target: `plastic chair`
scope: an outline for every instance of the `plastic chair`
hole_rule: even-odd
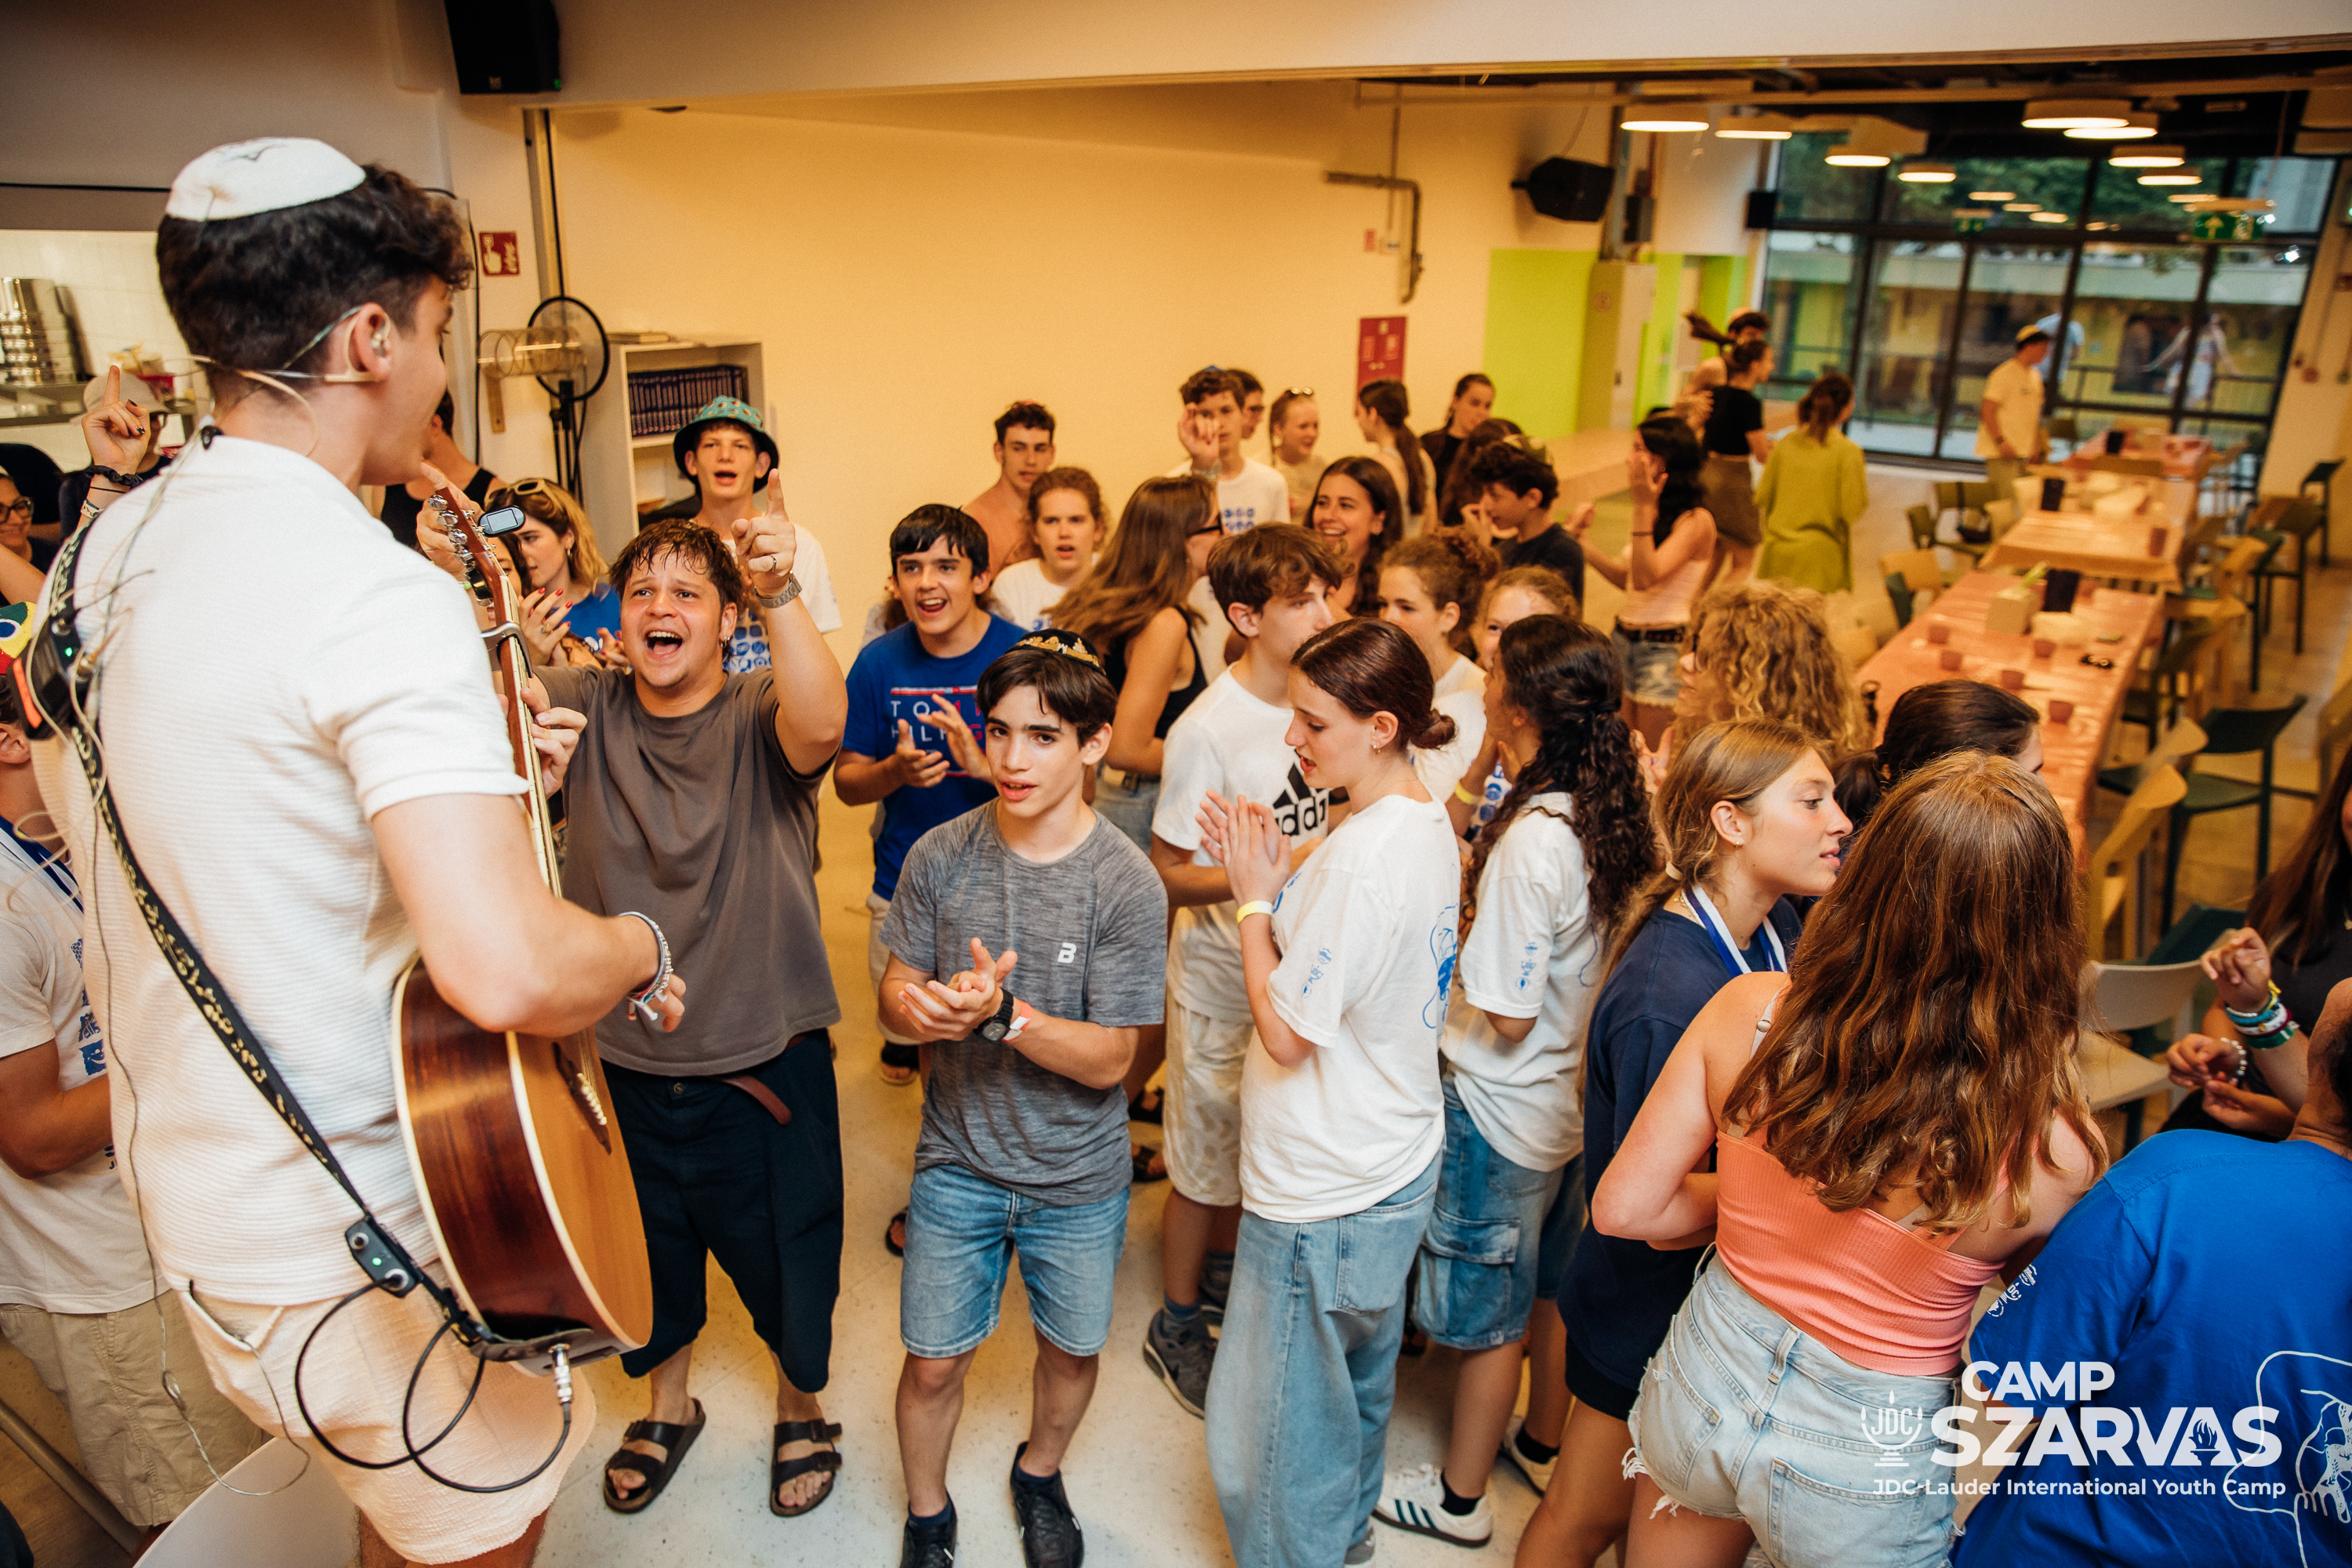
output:
[[[1878,562],[1888,595],[1895,607],[1898,627],[1907,626],[1915,616],[1918,595],[1937,595],[1947,586],[1947,579],[1936,552],[1930,548],[1884,553]]]
[[[2156,655],[2150,665],[2146,687],[2137,686],[2126,691],[2118,723],[2138,725],[2153,737],[2163,723],[2178,721],[2185,700],[2196,718],[2200,696],[2210,692],[2211,681],[2199,682],[2195,678],[2196,668],[2213,647],[2227,637],[2234,626],[2234,616],[2212,616],[2188,626]]]
[[[2085,866],[2083,903],[2093,957],[2104,960],[2110,932],[2119,916],[2128,911],[2132,918],[2123,936],[2121,957],[2128,958],[2139,937],[2140,862],[2165,815],[2186,795],[2186,782],[2176,768],[2162,764],[2150,770],[2132,791],[2113,828],[2090,857]]]
[[[2080,1026],[2086,1033],[2116,1037],[2134,1056],[2147,1059],[2162,1046],[2189,1031],[2195,1021],[2195,997],[2207,981],[2200,963],[2192,958],[2185,962],[2109,964],[2088,963]],[[2124,1148],[2134,1147],[2142,1137],[2147,1091],[2133,1094],[2133,1076],[2123,1063],[2112,1067],[2113,1090],[2127,1097],[2119,1100],[2125,1121]]]
[[[320,1457],[306,1453],[281,1437],[263,1445],[195,1500],[157,1539],[139,1561],[142,1568],[214,1568],[228,1563],[242,1568],[341,1568],[359,1552],[357,1513]]]
[[[2319,533],[2321,565],[2329,564],[2329,542],[2332,531],[2332,479],[2344,464],[2344,458],[2338,458],[2317,462],[2297,487],[2298,494],[2308,500],[2315,500],[2321,508],[2323,521]],[[2311,493],[2315,487],[2319,493],[2314,498]]]
[[[2015,501],[2008,498],[1997,498],[1987,501],[1983,509],[1983,516],[1995,542],[2017,523],[2019,514]]]
[[[1981,557],[1991,546],[1989,530],[1982,541],[1971,541],[1960,536],[1960,530],[1975,531],[1982,525],[1969,522],[1971,516],[1980,517],[1981,501],[1993,499],[1990,484],[1980,481],[1940,481],[1931,486],[1934,501],[1933,521],[1938,525],[1946,513],[1957,513],[1954,536],[1936,536],[1931,526],[1931,543],[1969,556],[1972,563],[1980,562]],[[1979,492],[1979,500],[1972,504],[1969,498],[1970,489]]]
[[[2197,756],[2260,755],[2259,782],[2249,783],[2191,771],[2185,775],[2186,796],[2172,807],[2161,903],[2162,923],[2170,926],[2179,866],[2190,823],[2195,816],[2253,806],[2257,807],[2256,883],[2268,876],[2276,742],[2308,700],[2297,692],[2273,707],[2210,710],[2201,720],[2208,740]]]
[[[2256,572],[2259,635],[2267,636],[2271,626],[2271,584],[2291,580],[2296,587],[2297,600],[2293,647],[2297,655],[2303,651],[2307,578],[2312,537],[2325,523],[2324,510],[2310,501],[2298,499],[2270,498],[2257,511],[2247,531],[2249,537],[2275,533],[2278,542]],[[2288,540],[2295,542],[2295,560],[2292,571],[2276,563],[2277,546]]]

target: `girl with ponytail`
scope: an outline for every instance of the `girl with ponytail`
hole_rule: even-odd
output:
[[[1376,611],[1380,618],[1403,629],[1426,658],[1433,679],[1436,708],[1454,721],[1457,733],[1448,745],[1414,753],[1417,773],[1433,798],[1443,805],[1461,784],[1486,741],[1485,675],[1473,658],[1464,656],[1470,647],[1469,629],[1486,583],[1501,566],[1494,552],[1462,530],[1448,530],[1407,540],[1381,558]]]
[[[1462,885],[1461,954],[1444,1038],[1445,1144],[1435,1205],[1416,1267],[1416,1319],[1433,1341],[1463,1352],[1445,1463],[1390,1476],[1377,1518],[1464,1545],[1485,1542],[1493,1528],[1485,1493],[1519,1384],[1522,1341],[1532,1352],[1528,1416],[1506,1450],[1530,1477],[1549,1472],[1568,1414],[1564,1330],[1554,1302],[1583,1213],[1578,1090],[1585,1024],[1616,920],[1660,863],[1631,732],[1622,718],[1619,661],[1605,635],[1559,615],[1523,618],[1501,633],[1496,671],[1485,692],[1488,731],[1513,760],[1517,783],[1479,836]]]
[[[1318,632],[1294,654],[1288,685],[1297,776],[1316,788],[1349,791],[1352,813],[1293,874],[1291,849],[1265,803],[1209,794],[1200,814],[1203,845],[1227,870],[1239,925],[1244,986],[1257,1037],[1243,1065],[1240,1119],[1242,1216],[1224,1323],[1205,1405],[1209,1458],[1231,1543],[1240,1564],[1338,1563],[1366,1536],[1380,1490],[1409,1273],[1432,1208],[1444,1131],[1438,1052],[1456,950],[1459,861],[1451,820],[1416,779],[1410,752],[1450,741],[1454,721],[1434,710],[1428,663],[1403,631],[1361,616]]]
[[[1617,932],[1585,1040],[1582,1178],[1589,1205],[1680,1037],[1717,992],[1744,973],[1787,970],[1801,931],[1793,899],[1822,897],[1836,883],[1839,848],[1849,826],[1833,801],[1831,773],[1808,734],[1773,720],[1717,722],[1676,753],[1654,800],[1654,821],[1665,864],[1633,897]],[[1566,1384],[1575,1396],[1554,1479],[1520,1545],[1519,1562],[1585,1567],[1628,1527],[1634,1490],[1620,1462],[1633,1442],[1627,1418],[1647,1365],[1690,1289],[1706,1233],[1654,1245],[1601,1233],[1589,1220],[1578,1240],[1559,1301],[1567,1330]]]
[[[1437,485],[1422,446],[1406,423],[1411,412],[1408,395],[1402,381],[1383,378],[1368,383],[1358,392],[1356,410],[1360,430],[1371,447],[1371,456],[1388,470],[1405,503],[1408,535],[1433,531]]]

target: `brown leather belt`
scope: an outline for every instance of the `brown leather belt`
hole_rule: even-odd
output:
[[[723,1077],[718,1080],[739,1089],[750,1096],[770,1113],[779,1126],[789,1126],[793,1119],[791,1110],[765,1085],[749,1073]]]

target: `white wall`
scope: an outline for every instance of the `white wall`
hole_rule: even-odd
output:
[[[1360,448],[1350,412],[1357,318],[1408,315],[1407,379],[1420,426],[1440,416],[1454,376],[1476,366],[1484,345],[1487,254],[1495,246],[1591,245],[1592,230],[1537,218],[1508,185],[1529,154],[1565,148],[1576,115],[1515,116],[1452,107],[1405,111],[1399,168],[1428,189],[1422,242],[1428,269],[1412,306],[1396,304],[1397,258],[1363,251],[1364,231],[1383,224],[1384,195],[1322,183],[1323,157],[1246,155],[699,112],[602,111],[558,116],[558,163],[572,289],[614,325],[761,341],[789,504],[824,542],[852,626],[884,576],[887,528],[917,503],[965,501],[992,481],[990,419],[1016,397],[1041,399],[1057,413],[1061,459],[1091,468],[1115,510],[1139,480],[1178,461],[1176,385],[1204,363],[1248,366],[1273,389],[1305,384],[1321,392],[1327,455]],[[1390,115],[1338,105],[1310,142],[1348,169],[1386,168]],[[1596,118],[1580,152],[1597,155],[1606,125]]]
[[[2281,390],[2261,483],[2263,491],[2291,491],[2315,462],[2333,458],[2352,458],[2352,385],[2336,380],[2338,370],[2352,360],[2352,291],[2334,292],[2337,277],[2352,271],[2352,231],[2333,221],[2352,195],[2352,165],[2347,165],[2326,210],[2332,217],[2314,257],[2313,279],[2298,325],[2295,357],[2317,374],[2307,380],[2304,371],[2290,367]],[[2337,521],[2352,521],[2352,470],[2346,471],[2335,484]]]

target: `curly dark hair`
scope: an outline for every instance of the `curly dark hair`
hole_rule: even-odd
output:
[[[669,519],[650,524],[635,534],[613,561],[606,578],[616,593],[625,595],[633,572],[673,554],[687,566],[704,574],[719,593],[721,605],[742,605],[749,592],[747,581],[730,546],[712,528],[690,519]]]
[[[1605,952],[1617,925],[1641,888],[1661,869],[1658,845],[1631,733],[1622,715],[1622,666],[1607,636],[1565,615],[1538,615],[1522,619],[1503,630],[1496,659],[1507,700],[1527,713],[1542,735],[1537,753],[1522,769],[1491,820],[1481,827],[1464,874],[1460,931],[1465,941],[1475,916],[1479,880],[1493,849],[1537,796],[1554,791],[1570,795],[1570,824],[1587,862],[1589,918]]]

